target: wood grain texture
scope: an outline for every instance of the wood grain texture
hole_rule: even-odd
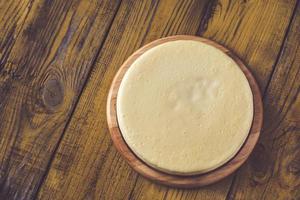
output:
[[[112,79],[117,69],[131,52],[141,45],[145,34],[157,7],[157,1],[140,1],[131,0],[127,1],[122,1],[120,7],[99,57],[84,91],[59,147],[47,177],[40,191],[38,199],[127,199],[131,190],[134,186],[134,182],[137,176],[122,159],[113,147],[106,127],[105,108],[108,89]]]
[[[1,24],[1,37],[8,39],[1,41],[0,66],[0,150],[0,199],[32,199],[35,195],[46,172],[53,153],[60,139],[62,133],[82,88],[89,71],[97,55],[117,8],[118,1],[111,5],[111,1],[60,1],[56,0],[50,1],[38,0],[33,2],[19,1],[1,2],[3,13]]]
[[[260,85],[261,91],[264,92],[272,71],[286,32],[297,0],[292,0],[288,1],[282,0],[275,1],[271,0],[261,1],[241,1],[221,0],[215,2],[214,6],[212,6],[212,15],[207,21],[207,26],[200,26],[198,34],[213,40],[233,50],[249,67]]]
[[[258,86],[254,78],[251,73],[238,57],[224,47],[210,40],[204,38],[185,35],[177,35],[156,40],[144,46],[132,54],[122,65],[114,78],[108,95],[107,106],[107,120],[109,131],[115,146],[131,167],[142,175],[158,183],[170,186],[182,188],[191,188],[208,185],[220,180],[231,174],[243,164],[249,156],[257,142],[261,130],[263,117],[263,109],[260,91]],[[219,49],[234,60],[243,72],[248,80],[253,96],[254,107],[253,122],[247,139],[237,154],[230,161],[213,171],[202,174],[190,176],[181,176],[164,173],[149,166],[136,156],[128,146],[123,137],[118,124],[116,104],[119,87],[126,72],[137,59],[146,52],[156,46],[164,43],[178,40],[191,40],[205,43]]]
[[[247,199],[256,198],[275,199],[297,199],[299,195],[299,164],[298,160],[299,106],[298,66],[299,50],[299,26],[295,16],[290,28],[290,33],[285,41],[296,0],[263,0],[243,1],[221,0],[154,0],[148,1],[124,0],[114,19],[114,14],[118,8],[119,1],[81,0],[0,0],[0,169],[0,199],[31,199],[42,184],[38,199],[147,199],[226,199]],[[170,188],[156,184],[138,175],[123,160],[112,145],[106,125],[105,104],[109,86],[115,73],[127,57],[142,45],[164,36],[179,34],[197,34],[216,41],[229,48],[244,60],[258,81],[261,89],[265,94],[265,105],[267,114],[265,127],[266,133],[253,156],[237,176],[231,176],[213,185],[199,189],[187,190]],[[44,178],[45,172],[50,168],[49,174]],[[236,180],[231,188],[232,179]],[[112,27],[108,32],[111,21]]]
[[[104,199],[187,199],[191,198],[212,199],[225,199],[231,183],[231,178],[209,187],[205,187],[200,190],[183,190],[170,188],[157,185],[135,174],[111,145],[106,125],[106,120],[102,117],[105,112],[105,104],[106,96],[112,78],[125,59],[135,50],[143,44],[159,37],[175,34],[195,34],[200,24],[199,32],[205,36],[216,40],[228,46],[241,57],[246,59],[246,63],[251,63],[250,67],[255,72],[255,68],[265,67],[269,70],[266,75],[260,74],[260,82],[266,84],[279,50],[294,7],[294,2],[288,3],[281,1],[276,1],[266,6],[261,3],[221,1],[217,2],[208,1],[203,3],[199,1],[161,1],[149,7],[143,2],[124,1],[122,4],[106,43],[91,76],[72,119],[69,125],[56,155],[49,174],[38,198],[74,198],[74,194],[79,199],[87,198]],[[246,50],[248,45],[252,45],[255,50]],[[241,24],[233,30],[232,25]],[[138,12],[142,7],[145,12]],[[235,39],[234,34],[241,34]],[[270,53],[266,51],[271,45]],[[267,57],[260,54],[271,54]],[[260,23],[259,30],[255,27]],[[151,18],[149,22],[145,17]],[[280,21],[279,26],[276,20]],[[221,29],[223,33],[218,33]],[[237,11],[241,14],[236,15]],[[241,18],[244,13],[245,17]]]
[[[299,32],[300,28],[300,4],[298,3],[290,28],[271,80],[265,94],[264,101],[265,110],[266,114],[263,132],[260,142],[251,158],[245,166],[237,175],[236,181],[234,182],[233,189],[230,195],[230,199],[300,199],[300,112],[300,36]]]
[[[1,26],[0,33],[0,65],[4,65],[16,40],[16,39],[19,35],[24,25],[24,23],[32,6],[33,0],[25,0],[20,3],[20,2],[13,0],[9,0],[11,1],[0,1],[0,28]]]

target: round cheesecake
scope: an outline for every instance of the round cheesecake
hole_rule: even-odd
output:
[[[240,149],[247,137],[252,123],[253,115],[253,96],[246,77],[234,60],[216,47],[199,41],[187,40],[174,40],[158,45],[146,51],[135,60],[124,75],[117,96],[117,119],[123,137],[130,149],[142,160],[147,164],[159,170],[173,174],[184,175],[201,174],[217,168],[232,158]]]

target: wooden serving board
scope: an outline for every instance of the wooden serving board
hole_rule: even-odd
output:
[[[182,35],[177,35],[156,40],[146,45],[138,50],[129,57],[120,68],[113,81],[108,95],[107,108],[107,120],[110,133],[115,146],[120,153],[126,160],[133,169],[142,175],[156,182],[166,185],[185,188],[189,188],[211,184],[224,178],[232,173],[240,167],[246,160],[249,156],[258,140],[262,126],[263,120],[263,108],[260,91],[256,80],[248,69],[239,58],[226,48],[208,39],[194,36]],[[169,173],[162,172],[149,166],[136,156],[128,146],[123,138],[118,125],[116,107],[116,100],[120,84],[125,73],[136,59],[148,50],[156,46],[169,41],[174,41],[176,40],[192,40],[206,43],[215,47],[221,50],[233,59],[238,65],[248,79],[253,95],[254,109],[254,113],[252,125],[248,136],[245,142],[237,154],[229,161],[215,170],[203,174],[187,176],[168,174]]]

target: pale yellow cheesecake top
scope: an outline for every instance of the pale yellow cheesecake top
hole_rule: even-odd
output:
[[[127,144],[137,156],[149,165],[163,171],[176,174],[195,174],[207,172],[220,166],[232,158],[238,151],[247,137],[252,123],[253,115],[253,96],[247,79],[234,60],[220,50],[210,45],[201,42],[189,40],[178,40],[164,43],[152,48],[140,56],[131,66],[126,73],[121,83],[117,98],[117,117],[121,132]]]

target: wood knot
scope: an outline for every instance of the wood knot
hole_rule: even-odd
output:
[[[250,163],[252,170],[253,174],[252,178],[255,183],[264,183],[268,178],[270,174],[267,172],[271,171],[269,170],[272,164],[272,162],[270,158],[270,156],[267,150],[263,144],[258,144],[255,149],[251,157],[250,158]]]
[[[297,157],[289,164],[288,169],[288,171],[293,174],[297,176],[300,176],[300,158],[298,157]]]
[[[42,93],[42,97],[44,105],[48,108],[53,108],[51,109],[58,107],[63,101],[64,96],[64,92],[63,87],[60,81],[56,79],[51,79],[47,80],[44,86]]]

